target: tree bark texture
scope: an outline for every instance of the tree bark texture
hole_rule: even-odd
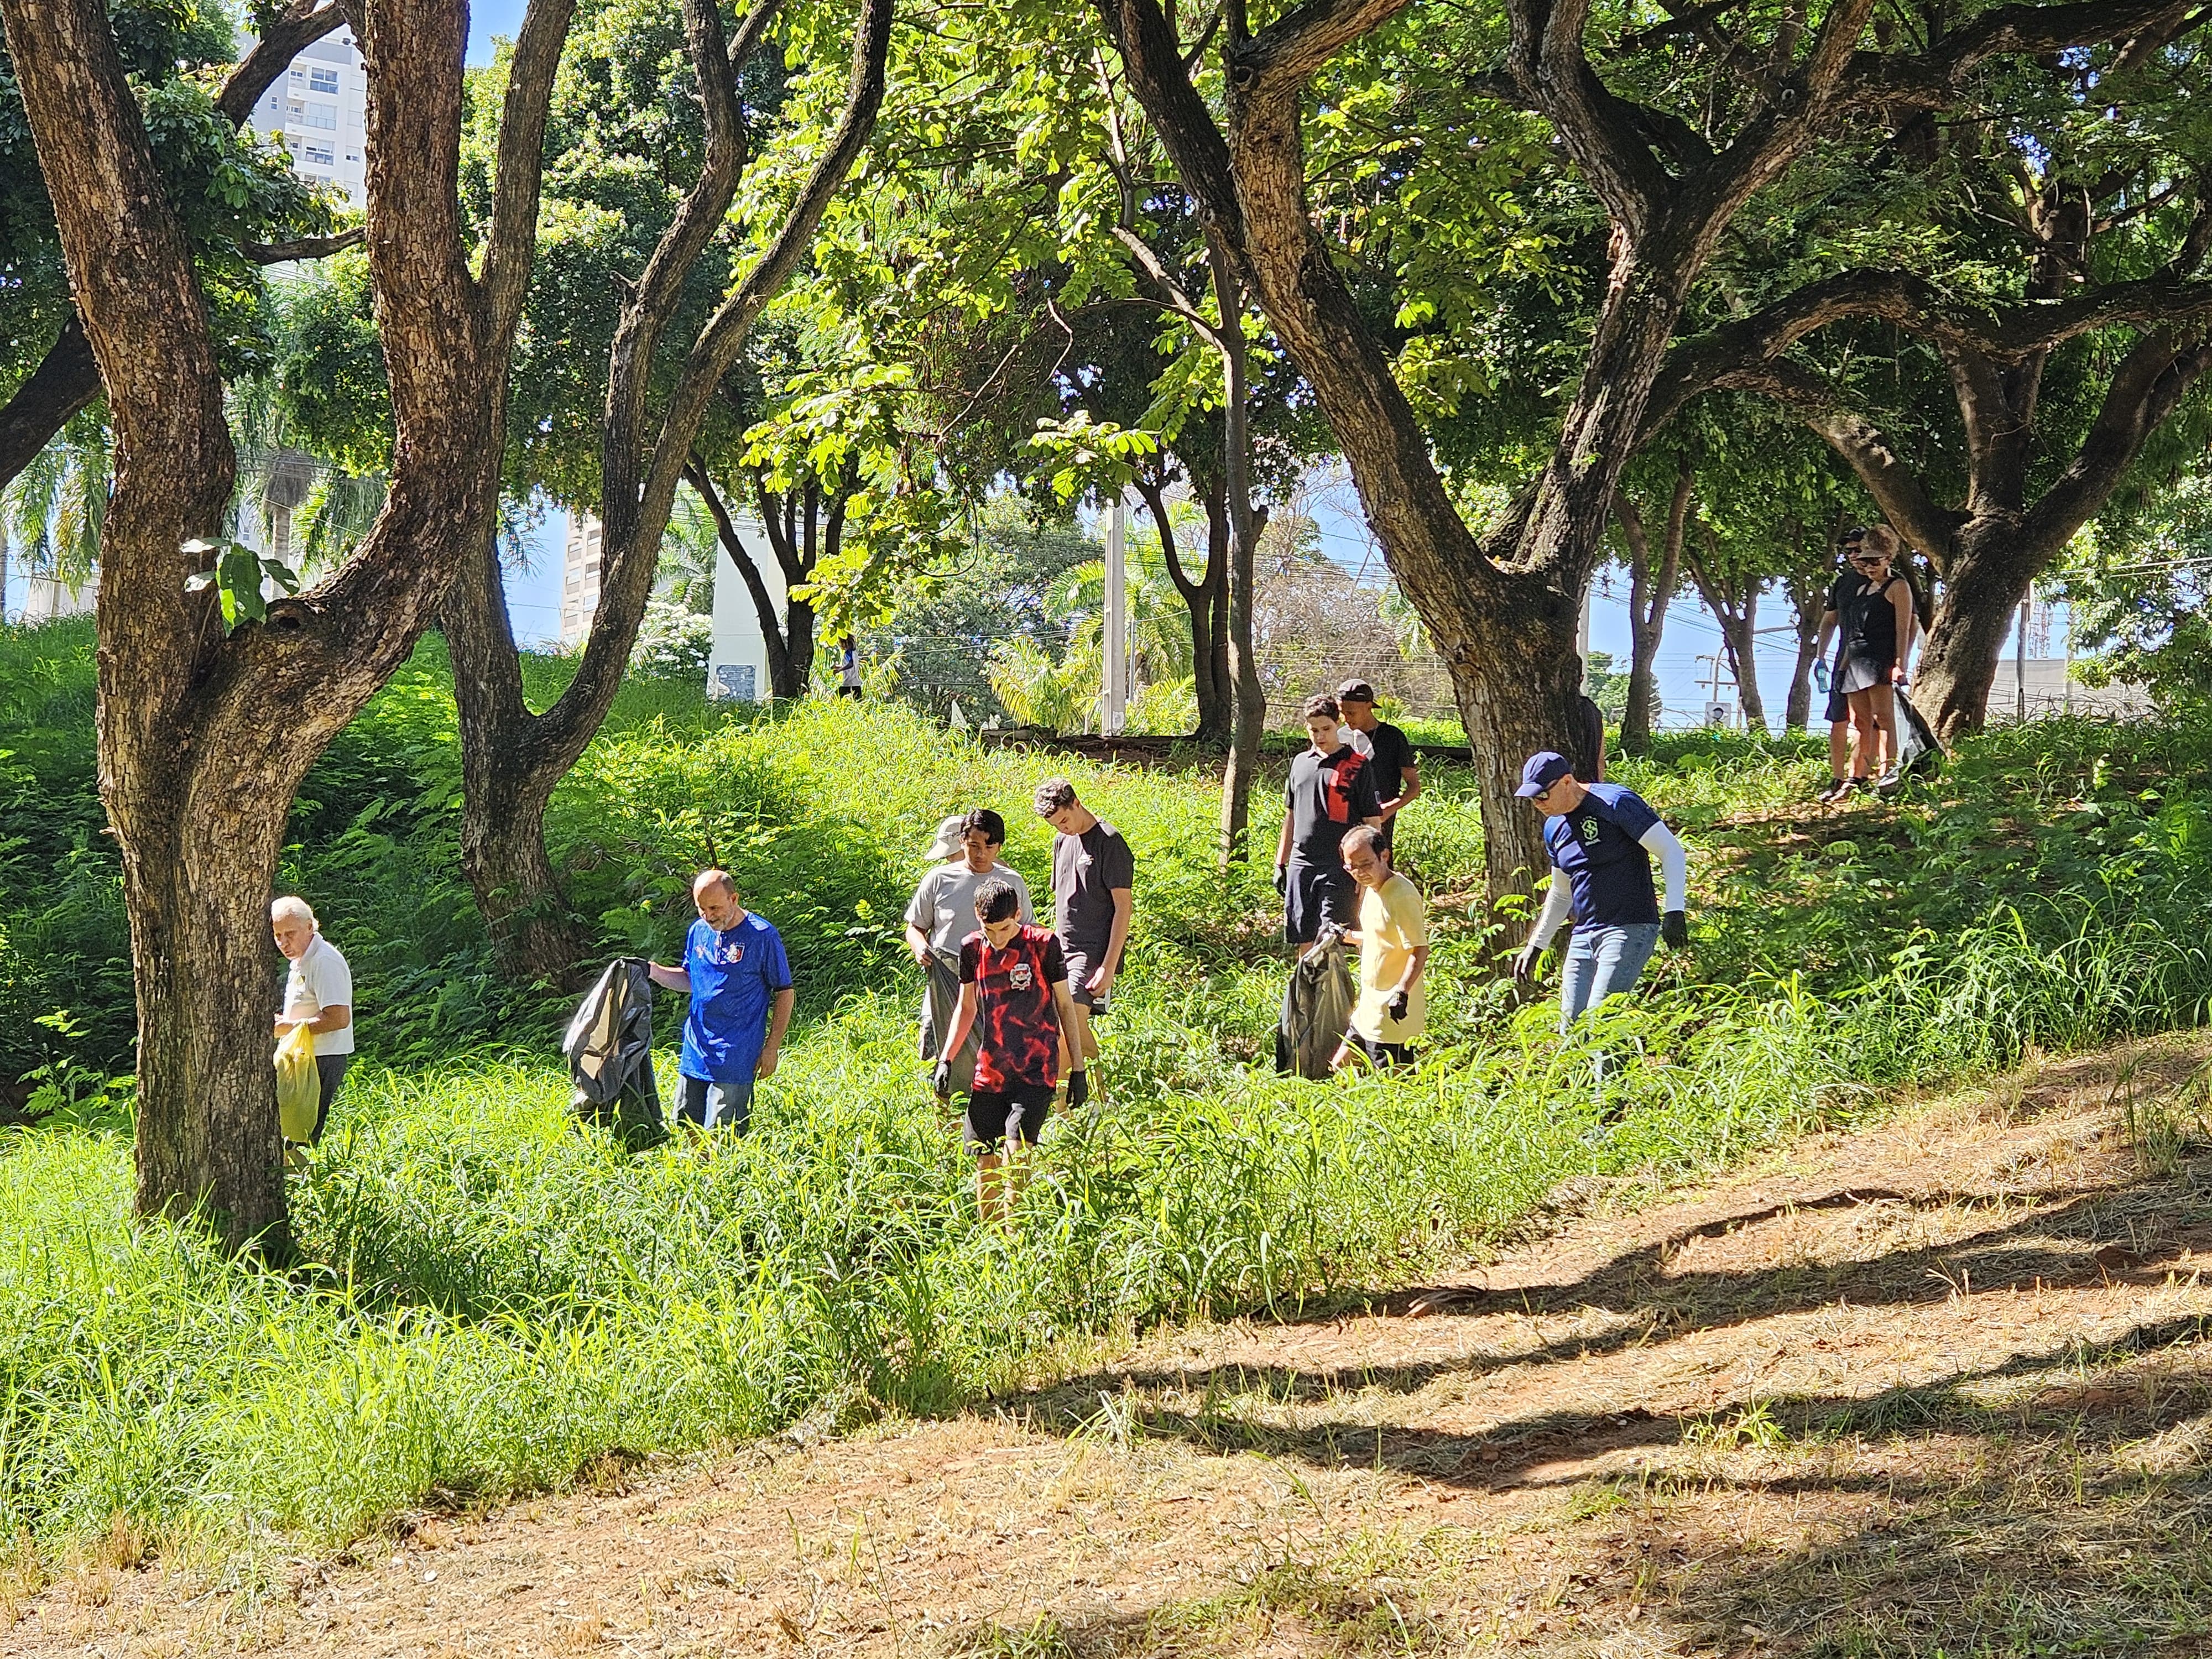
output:
[[[1686,453],[1680,458],[1656,561],[1641,514],[1624,491],[1616,502],[1616,513],[1629,553],[1632,645],[1628,694],[1620,738],[1626,753],[1647,754],[1656,714],[1656,659],[1662,641],[1667,614],[1679,584],[1681,556],[1694,486],[1694,467]]]
[[[864,150],[883,99],[893,0],[863,0],[854,29],[850,87],[842,112],[776,235],[690,343],[672,387],[656,397],[653,367],[687,275],[725,224],[748,155],[736,73],[764,35],[777,0],[757,0],[730,38],[712,0],[684,0],[685,38],[704,115],[707,144],[702,169],[624,302],[611,346],[600,447],[601,579],[599,602],[574,675],[554,705],[539,714],[527,708],[489,531],[478,535],[478,571],[458,586],[443,623],[453,650],[464,755],[464,840],[489,848],[470,881],[505,971],[520,980],[561,980],[573,969],[579,943],[543,840],[550,796],[599,731],[622,681],[648,602],[677,489],[692,465],[692,447],[719,385],[737,362],[750,326],[806,252],[824,210]]]
[[[226,634],[216,592],[184,586],[198,561],[181,544],[218,532],[235,469],[204,300],[100,0],[0,0],[0,7],[86,337],[108,393],[116,448],[97,612],[100,787],[121,857],[138,1004],[137,1203],[142,1214],[201,1214],[232,1246],[288,1250],[281,1148],[269,1054],[277,981],[266,912],[290,803],[307,766],[405,657],[454,566],[437,555],[458,516],[476,513],[496,484],[489,347],[495,310],[467,272],[457,189],[465,23],[458,9],[426,0],[365,0],[360,16],[368,65],[369,258],[385,337],[398,440],[394,475],[384,511],[356,553],[319,588]],[[513,259],[494,242],[485,286]],[[538,0],[533,16],[556,13],[565,33],[567,4]],[[535,224],[535,170],[529,173],[526,219]]]

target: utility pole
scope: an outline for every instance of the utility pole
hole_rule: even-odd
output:
[[[2020,609],[2015,658],[2015,724],[2025,724],[2027,718],[2027,696],[2025,685],[2025,665],[2030,612],[2033,604],[2032,588],[2030,593],[2023,601]]]
[[[1707,686],[1709,690],[1707,708],[1709,723],[1716,726],[1733,726],[1733,709],[1721,702],[1721,693],[1725,669],[1725,658],[1721,653],[1709,656],[1698,655],[1695,661],[1711,664]],[[1735,689],[1731,677],[1729,681],[1729,689]]]
[[[1582,665],[1582,678],[1577,690],[1587,696],[1589,685],[1589,664],[1593,595],[1590,587],[1585,587],[1579,612],[1577,634],[1576,649]]]
[[[1105,604],[1101,732],[1109,736],[1119,735],[1125,730],[1129,684],[1127,645],[1126,576],[1126,490],[1116,489],[1107,508],[1105,569]]]

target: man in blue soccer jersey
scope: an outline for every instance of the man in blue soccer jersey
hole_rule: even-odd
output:
[[[1647,802],[1623,785],[1580,782],[1565,757],[1547,750],[1528,758],[1517,793],[1546,814],[1545,839],[1554,869],[1546,900],[1514,964],[1515,976],[1524,982],[1533,980],[1539,959],[1560,925],[1572,917],[1573,933],[1562,965],[1560,1029],[1564,1036],[1586,1010],[1632,988],[1662,938],[1674,950],[1688,945],[1685,908],[1686,850]],[[1652,878],[1651,857],[1656,853],[1662,862],[1665,896],[1663,912]]]
[[[743,908],[729,873],[711,868],[696,877],[692,891],[699,916],[687,936],[682,966],[650,965],[654,983],[690,994],[680,1061],[684,1091],[678,1119],[708,1128],[729,1127],[742,1134],[749,1126],[755,1081],[774,1074],[796,996],[781,935],[768,921]]]

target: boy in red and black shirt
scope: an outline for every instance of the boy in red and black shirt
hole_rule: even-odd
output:
[[[968,935],[961,946],[959,1002],[951,1033],[940,1053],[958,1054],[972,1028],[980,1028],[973,1088],[967,1104],[967,1139],[978,1155],[978,1206],[985,1220],[997,1220],[1006,1212],[1006,1182],[1019,1182],[1022,1153],[1036,1145],[1052,1104],[1063,1036],[1072,1057],[1067,1093],[1071,1109],[1088,1101],[1088,1085],[1063,948],[1052,932],[1019,921],[1020,896],[1010,883],[994,878],[978,888],[974,905],[981,931]],[[940,1060],[936,1079],[940,1097],[949,1091],[948,1066]]]
[[[1315,943],[1325,924],[1348,933],[1357,927],[1358,889],[1341,865],[1340,848],[1345,836],[1358,824],[1380,825],[1383,820],[1375,767],[1342,738],[1340,705],[1334,698],[1322,694],[1307,699],[1303,712],[1310,746],[1293,759],[1285,792],[1285,812],[1275,862],[1275,885],[1285,902],[1285,940],[1294,947]]]

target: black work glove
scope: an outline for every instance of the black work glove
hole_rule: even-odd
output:
[[[1516,981],[1524,984],[1533,982],[1542,952],[1542,946],[1532,941],[1524,946],[1514,959],[1512,969],[1513,975]]]
[[[1401,988],[1391,997],[1386,1005],[1386,1012],[1393,1021],[1402,1021],[1407,1018],[1409,1010],[1409,992]]]
[[[1661,935],[1663,941],[1669,948],[1678,950],[1687,948],[1689,939],[1686,915],[1683,910],[1671,910],[1665,913],[1661,925]]]
[[[948,1057],[940,1059],[935,1066],[933,1080],[933,1092],[939,1100],[949,1098],[951,1091],[951,1060]]]
[[[1274,867],[1273,878],[1273,887],[1279,896],[1286,896],[1288,882],[1286,866],[1279,864]]]
[[[1079,1069],[1071,1073],[1067,1079],[1067,1104],[1070,1109],[1079,1108],[1088,1102],[1090,1096],[1087,1070]]]

